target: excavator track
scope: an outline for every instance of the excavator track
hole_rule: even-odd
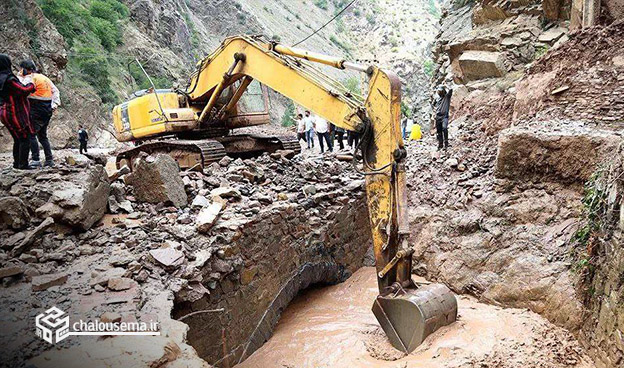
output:
[[[234,135],[229,136],[198,140],[166,140],[146,143],[131,149],[124,151],[117,155],[117,168],[127,165],[131,170],[134,159],[142,152],[148,154],[163,153],[172,156],[179,164],[181,168],[203,168],[213,162],[217,162],[227,155],[244,158],[258,156],[265,152],[271,153],[280,150],[291,150],[297,153],[301,153],[301,147],[296,137],[285,136]]]
[[[301,152],[301,146],[297,137],[293,136],[276,136],[278,137],[273,137],[280,141],[282,145],[282,149],[285,150],[293,150],[297,154]]]
[[[142,152],[149,154],[162,153],[171,155],[179,163],[182,168],[190,168],[199,164],[201,168],[213,162],[217,162],[226,155],[225,147],[219,142],[211,139],[212,140],[171,140],[146,143],[118,154],[116,160],[118,168],[126,164],[131,170],[134,159]]]

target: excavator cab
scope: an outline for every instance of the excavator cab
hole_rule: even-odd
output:
[[[186,92],[170,89],[149,89],[136,92],[125,102],[114,107],[112,113],[116,139],[121,142],[134,142],[137,147],[124,151],[117,156],[118,169],[125,165],[132,169],[134,158],[142,152],[151,153],[165,153],[175,158],[182,169],[203,168],[208,163],[217,161],[226,155],[244,158],[258,156],[265,152],[274,152],[278,150],[291,150],[296,153],[300,152],[301,148],[295,136],[270,136],[254,134],[230,134],[234,129],[270,124],[268,87],[255,80],[240,79],[236,81],[224,89],[212,107],[211,120],[200,120],[200,116],[210,101],[205,98],[191,99]]]
[[[252,81],[246,89],[231,114],[227,118],[226,124],[229,128],[234,129],[244,127],[269,124],[270,120],[269,110],[270,106],[270,101],[268,93],[268,88],[257,81]],[[242,81],[237,81],[230,87],[227,90],[226,96],[228,101],[233,97],[237,89],[241,87]]]
[[[183,93],[169,89],[150,89],[138,91],[132,94],[128,101],[116,106],[113,110],[113,125],[115,129],[116,137],[120,142],[150,139],[172,135],[186,138],[190,135],[200,136],[200,132],[204,132],[216,128],[220,128],[218,135],[228,130],[270,123],[268,88],[256,81],[252,81],[247,87],[236,105],[232,106],[218,121],[213,121],[209,124],[200,125],[198,119],[207,101],[190,101]],[[236,92],[242,82],[237,82],[223,91],[222,95],[215,105],[215,109],[222,109]]]

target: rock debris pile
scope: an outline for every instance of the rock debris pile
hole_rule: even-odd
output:
[[[36,315],[53,306],[66,311],[71,318],[130,321],[159,320],[164,335],[153,343],[163,351],[174,345],[176,353],[156,357],[170,361],[189,359],[202,366],[193,348],[185,343],[186,325],[170,318],[175,303],[197,303],[215,294],[220,298],[232,290],[264,280],[270,269],[280,268],[286,277],[291,267],[263,261],[264,254],[276,254],[297,242],[303,263],[314,254],[339,254],[344,226],[334,233],[327,231],[341,221],[368,220],[363,199],[363,180],[347,163],[323,156],[305,157],[284,151],[250,160],[225,158],[201,171],[180,171],[174,160],[164,155],[141,157],[130,174],[126,168],[108,173],[102,166],[81,160],[68,160],[57,169],[25,172],[5,170],[0,178],[0,279],[0,305],[4,316],[10,316],[2,340],[16,366],[50,347],[33,335],[24,338],[22,331],[30,328]],[[57,344],[63,347],[71,346],[75,354],[87,353],[100,344],[69,338]],[[371,236],[365,233],[354,242],[363,251],[346,253],[359,255],[351,267],[345,263],[343,269],[355,269],[361,265]],[[43,366],[61,356],[47,351],[36,365]],[[133,345],[111,344],[116,349],[134,351]],[[253,247],[254,255],[234,247]],[[139,358],[152,359],[151,352],[139,353]],[[298,257],[291,253],[283,256],[293,261]],[[275,295],[267,293],[263,299],[271,300]],[[257,244],[250,238],[258,236]],[[236,243],[241,237],[248,241]]]

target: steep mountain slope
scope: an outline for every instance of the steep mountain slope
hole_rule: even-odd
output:
[[[212,51],[226,37],[238,34],[263,34],[276,41],[291,45],[305,38],[349,3],[344,0],[277,0],[271,1],[249,0],[230,1],[172,0],[24,0],[6,0],[9,7],[3,7],[0,14],[5,21],[0,27],[1,52],[7,53],[16,61],[31,57],[59,86],[63,96],[63,106],[56,112],[49,133],[54,146],[70,146],[75,144],[75,130],[83,123],[91,132],[96,145],[115,145],[115,141],[110,132],[109,112],[112,106],[125,98],[136,89],[147,88],[149,84],[136,65],[127,65],[135,58],[142,62],[158,87],[168,87],[175,83],[183,86],[197,61]],[[340,17],[298,47],[351,59],[376,60],[383,66],[398,72],[404,82],[407,101],[425,101],[418,96],[428,78],[420,65],[427,60],[431,41],[435,33],[435,25],[438,8],[434,0],[408,0],[400,2],[359,0]],[[326,69],[332,76],[358,90],[362,83],[358,74]],[[283,97],[272,95],[272,116],[276,124],[280,121],[287,102]],[[7,149],[10,138],[0,127],[0,148]]]
[[[434,64],[431,58],[431,49],[437,33],[440,14],[440,6],[437,0],[414,0],[394,1],[388,0],[372,1],[368,0],[356,3],[354,9],[345,16],[344,23],[348,30],[353,47],[352,55],[357,59],[366,60],[374,60],[377,64],[398,74],[403,84],[403,111],[414,112],[416,121],[421,122],[428,121],[430,109],[428,87],[429,81],[433,73]]]
[[[613,14],[609,21],[575,30],[570,15],[570,3],[545,1],[518,2],[481,0],[465,5],[460,0],[443,16],[440,35],[434,51],[437,66],[433,84],[454,82],[449,131],[451,148],[437,152],[435,136],[409,145],[410,218],[417,272],[430,278],[442,280],[457,292],[472,294],[490,303],[530,309],[574,333],[601,367],[622,367],[624,348],[622,342],[622,265],[621,246],[622,214],[621,153],[624,118],[622,100],[623,21],[621,15]]]

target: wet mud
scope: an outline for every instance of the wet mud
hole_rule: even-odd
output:
[[[441,329],[427,338],[423,344],[408,356],[392,348],[379,327],[370,309],[377,292],[374,268],[367,267],[361,269],[345,282],[331,287],[307,289],[296,298],[284,312],[270,340],[246,360],[236,367],[243,368],[278,368],[364,367],[368,368],[397,367],[403,368],[482,367],[540,367],[551,368],[568,367],[589,368],[594,366],[570,333],[553,325],[540,316],[530,311],[517,309],[506,309],[477,302],[473,297],[459,296],[459,318],[457,322]]]

